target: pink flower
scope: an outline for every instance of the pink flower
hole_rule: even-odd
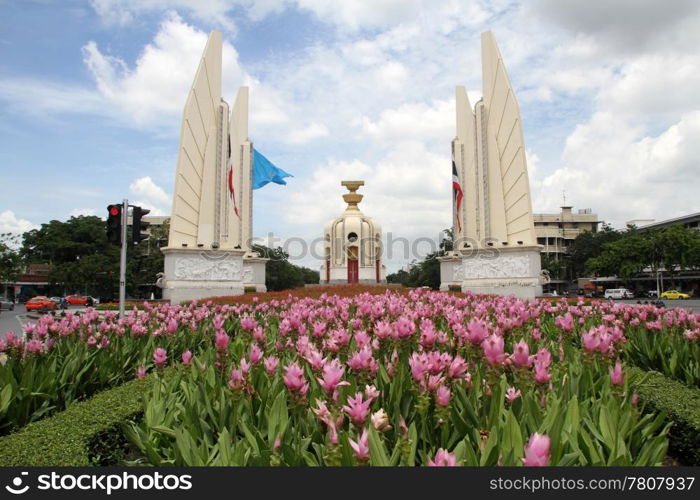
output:
[[[294,362],[285,367],[285,373],[283,377],[284,382],[289,391],[293,392],[297,392],[302,395],[305,395],[308,390],[308,384],[306,381],[303,370],[295,360]]]
[[[516,366],[523,367],[529,367],[532,363],[529,353],[529,347],[526,341],[522,340],[515,345],[514,351],[511,358]]]
[[[511,403],[517,399],[521,397],[521,391],[517,390],[513,387],[509,387],[506,392],[506,396],[507,400]]]
[[[452,360],[448,368],[447,374],[450,379],[458,379],[463,377],[467,373],[468,366],[464,359],[460,356],[456,355]]]
[[[440,448],[433,459],[429,459],[427,466],[456,466],[456,456],[444,449]]]
[[[191,351],[189,350],[188,350],[182,353],[182,364],[185,366],[189,366],[191,361],[192,355]]]
[[[476,345],[481,344],[484,339],[488,336],[488,331],[485,322],[477,319],[472,319],[467,325],[467,331],[466,338],[471,344]]]
[[[614,385],[622,385],[624,380],[624,375],[622,369],[622,365],[620,361],[617,361],[615,365],[614,369],[610,370],[610,376],[611,380]]]
[[[547,365],[541,362],[535,362],[535,380],[539,383],[544,383],[548,382],[551,378],[551,374],[549,373],[549,369]]]
[[[249,354],[250,360],[252,364],[257,364],[263,356],[263,352],[257,344],[251,344]]]
[[[242,318],[241,318],[240,322],[242,330],[251,331],[258,325],[257,321],[253,318],[247,316]]]
[[[522,459],[525,466],[545,466],[549,464],[551,458],[550,453],[550,438],[546,435],[541,435],[535,432],[530,438],[530,439],[524,450],[525,457]]]
[[[218,351],[224,351],[228,348],[229,340],[229,336],[225,332],[221,331],[217,331],[215,334],[215,345]]]
[[[232,369],[229,381],[228,380],[228,385],[230,389],[235,391],[240,389],[244,387],[245,383],[244,375],[241,369]]]
[[[161,348],[156,348],[153,354],[153,358],[154,362],[158,368],[162,368],[165,363],[167,360],[167,352],[165,349]]]
[[[97,344],[97,340],[93,335],[89,336],[86,342],[88,346],[94,346]],[[35,340],[31,340],[28,344],[32,342],[38,342]],[[26,346],[29,347],[29,345]]]
[[[484,340],[481,345],[488,363],[492,365],[500,365],[505,361],[504,342],[503,337],[493,334]]]
[[[363,426],[369,414],[372,401],[370,399],[363,401],[363,396],[361,392],[357,392],[354,398],[348,398],[347,403],[349,404],[342,407],[356,426]]]
[[[322,378],[318,378],[319,383],[326,393],[330,395],[335,391],[337,387],[351,385],[347,382],[342,380],[344,373],[344,369],[338,359],[333,359],[330,363],[326,363],[323,367],[322,372]]]
[[[167,323],[166,330],[167,333],[173,333],[177,330],[178,326],[177,320],[175,318],[171,318]]]
[[[443,385],[441,385],[436,392],[436,404],[440,406],[445,407],[449,406],[451,397],[451,392],[449,388]]]
[[[374,385],[366,385],[365,388],[365,397],[373,401],[378,398],[381,394]]]
[[[274,375],[275,372],[279,363],[279,359],[277,357],[273,356],[269,356],[265,358],[264,359],[264,365],[266,370],[270,375]]]
[[[146,369],[144,365],[140,365],[136,372],[136,376],[138,379],[142,379],[145,377],[146,373]]]
[[[348,437],[348,442],[353,450],[358,461],[362,462],[366,462],[369,458],[369,454],[368,431],[365,427],[362,432],[358,437],[358,441],[354,441]]]
[[[636,407],[638,404],[638,394],[635,392],[632,397],[631,400],[631,404]]]

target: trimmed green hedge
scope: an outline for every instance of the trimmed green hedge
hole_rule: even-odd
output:
[[[627,369],[636,374],[646,374],[645,380],[637,389],[639,400],[645,411],[657,413],[662,412],[666,413],[668,422],[673,423],[669,433],[669,450],[672,456],[687,465],[700,465],[700,390],[689,387],[682,383],[668,378],[658,372],[650,371],[646,372],[636,367],[630,367]]]
[[[64,411],[52,416],[27,425],[17,432],[0,438],[0,466],[68,466],[113,465],[123,460],[127,449],[122,433],[122,426],[124,422],[138,417],[143,411],[142,396],[154,379],[150,376],[140,380],[135,379],[114,388],[103,391],[86,401],[73,404]]]

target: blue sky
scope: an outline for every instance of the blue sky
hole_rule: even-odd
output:
[[[106,205],[126,197],[165,215],[170,209],[181,110],[209,30],[220,29],[225,35],[223,96],[230,102],[239,84],[251,87],[251,141],[272,161],[295,176],[286,187],[271,185],[255,192],[254,234],[311,240],[321,233],[324,222],[343,210],[341,179],[365,178],[363,209],[396,238],[436,237],[450,222],[450,141],[454,135],[454,86],[465,84],[473,104],[480,96],[480,33],[490,28],[495,34],[521,106],[527,149],[534,211],[558,210],[564,189],[575,208],[590,208],[617,227],[632,219],[669,217],[700,211],[697,194],[700,148],[699,3],[679,0],[671,11],[664,2],[633,0],[576,2],[572,0],[492,1],[355,0],[340,3],[329,0],[186,0],[0,1],[0,231],[23,231],[53,219],[65,220],[72,214],[104,214]],[[414,256],[393,255],[390,270],[404,264]]]

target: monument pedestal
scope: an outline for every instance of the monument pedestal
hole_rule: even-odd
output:
[[[526,300],[531,300],[542,293],[540,250],[539,246],[504,248],[498,249],[492,248],[453,253],[447,256],[440,258],[441,290],[447,290],[458,285],[462,291],[485,294],[510,295]]]
[[[265,264],[267,260],[252,256],[244,259],[245,250],[209,250],[166,247],[162,249],[165,257],[164,274],[158,284],[163,290],[163,298],[169,300],[173,305],[185,301],[220,296],[240,295],[244,293],[246,286],[255,286],[256,291],[265,291]]]

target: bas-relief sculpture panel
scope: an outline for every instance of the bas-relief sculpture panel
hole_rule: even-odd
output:
[[[494,259],[490,259],[476,258],[463,260],[462,264],[454,267],[453,272],[453,277],[454,281],[462,281],[466,279],[510,278],[519,277],[530,277],[530,258],[526,255],[505,255]]]

